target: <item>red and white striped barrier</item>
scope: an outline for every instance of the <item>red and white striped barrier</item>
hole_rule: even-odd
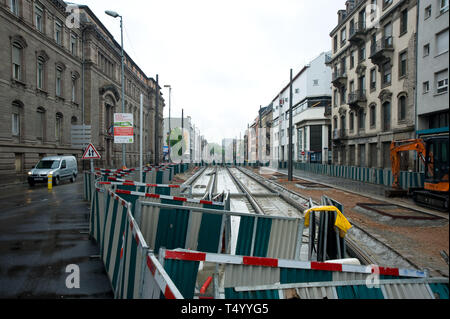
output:
[[[156,184],[150,184],[135,182],[130,180],[126,180],[115,178],[109,177],[108,179],[112,181],[113,182],[99,182],[99,185],[106,185],[127,186],[146,187],[150,187],[171,188],[179,188],[182,186],[180,185],[176,185]]]
[[[197,204],[202,204],[220,206],[224,206],[224,203],[220,202],[216,202],[203,200],[186,198],[182,197],[163,195],[146,193],[133,191],[123,190],[116,190],[115,192],[118,194],[122,194],[131,195],[148,198],[163,199],[177,201],[190,203]]]
[[[157,259],[152,253],[149,253],[147,257],[147,268],[148,272],[144,278],[143,297],[145,299],[159,299],[161,294],[162,293],[166,299],[184,299],[182,295],[169,276]]]
[[[164,254],[164,259],[191,261],[199,261],[215,263],[240,265],[255,266],[278,268],[303,269],[308,270],[316,270],[338,272],[347,272],[365,274],[370,274],[374,273],[376,268],[377,274],[401,277],[427,278],[426,273],[422,271],[394,268],[368,266],[352,265],[301,261],[254,257],[227,255],[223,255],[211,253],[194,252],[178,250],[174,251],[167,250]]]

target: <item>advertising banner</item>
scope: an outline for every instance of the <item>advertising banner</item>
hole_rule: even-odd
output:
[[[114,143],[119,144],[130,144],[134,143],[133,129],[134,127],[133,114],[123,113],[114,113]]]

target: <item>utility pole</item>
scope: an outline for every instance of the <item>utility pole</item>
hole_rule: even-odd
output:
[[[293,144],[292,146],[293,138],[292,134],[293,130],[293,109],[292,111],[293,103],[293,92],[292,88],[293,76],[293,71],[291,68],[290,73],[290,89],[289,106],[290,104],[289,113],[289,133],[288,162],[288,181],[293,181]]]
[[[159,76],[157,73],[156,78],[156,93],[155,120],[155,148],[154,152],[155,156],[155,165],[159,165]]]

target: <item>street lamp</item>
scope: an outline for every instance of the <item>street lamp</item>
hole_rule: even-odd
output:
[[[114,11],[106,10],[105,13],[110,16],[114,18],[120,17],[121,39],[121,75],[122,97],[122,113],[125,113],[125,94],[124,73],[124,58],[123,37],[123,19],[121,15]],[[122,161],[123,167],[126,167],[126,148],[125,144],[122,144]]]
[[[168,146],[169,158],[169,162],[171,162],[171,147],[170,143],[171,125],[171,89],[172,91],[171,85],[164,85],[165,88],[169,88],[169,133]]]

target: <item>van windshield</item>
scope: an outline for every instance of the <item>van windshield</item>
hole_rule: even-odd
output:
[[[40,161],[36,167],[36,169],[54,169],[59,168],[60,162],[61,161],[44,160],[46,161]]]

